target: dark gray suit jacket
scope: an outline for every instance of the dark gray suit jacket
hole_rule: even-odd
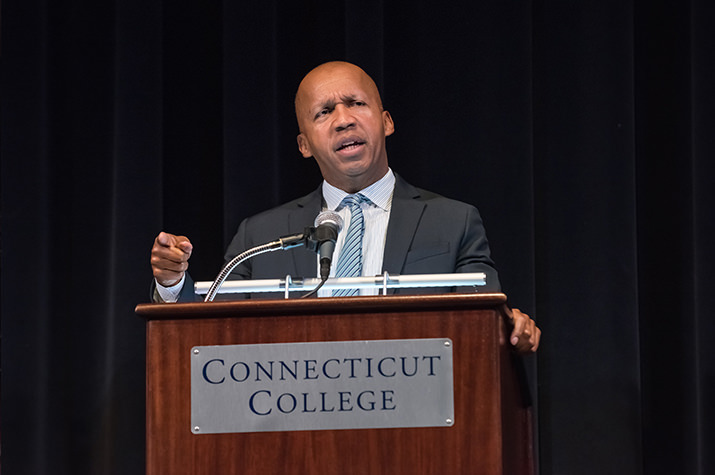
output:
[[[429,274],[463,272],[486,272],[488,285],[479,291],[500,291],[498,276],[491,258],[487,239],[480,215],[475,207],[411,186],[397,175],[386,239],[382,270],[392,274]],[[247,249],[273,241],[282,236],[299,233],[311,225],[323,207],[322,191],[320,187],[311,194],[246,219],[242,222],[225,255],[226,262]],[[238,266],[228,278],[237,279],[271,279],[282,278],[289,274],[293,277],[315,277],[317,273],[316,253],[301,247],[258,255]],[[180,300],[193,300],[193,283],[188,277]],[[409,293],[426,292],[422,288]],[[408,293],[404,288],[400,293]]]

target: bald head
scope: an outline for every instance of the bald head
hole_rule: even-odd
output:
[[[361,68],[351,63],[342,61],[333,61],[319,65],[308,73],[300,83],[295,99],[295,110],[299,128],[303,131],[303,120],[306,116],[307,110],[316,96],[324,93],[341,81],[351,81],[359,86],[370,95],[382,110],[382,103],[378,88],[370,76]]]
[[[295,101],[296,115],[300,131],[297,140],[299,150],[304,157],[315,159],[325,180],[332,185],[351,194],[361,190],[383,177],[389,169],[384,138],[394,132],[394,125],[390,114],[383,109],[379,93],[374,81],[360,68],[347,62],[330,62],[319,66],[308,73],[299,86]]]

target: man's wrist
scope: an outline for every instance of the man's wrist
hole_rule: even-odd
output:
[[[170,303],[177,302],[180,294],[183,288],[185,280],[185,273],[179,282],[171,286],[164,286],[155,280],[156,286],[156,290],[159,297],[163,302]]]

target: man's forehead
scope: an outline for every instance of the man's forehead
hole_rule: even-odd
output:
[[[380,96],[373,81],[366,73],[356,66],[347,64],[340,64],[316,68],[307,75],[300,84],[297,95],[297,101],[318,102],[350,97],[368,97],[373,94]]]
[[[357,96],[365,96],[369,94],[369,87],[365,81],[361,81],[352,76],[330,75],[332,76],[315,77],[303,90],[305,93],[305,97],[315,101],[321,101],[340,97]]]

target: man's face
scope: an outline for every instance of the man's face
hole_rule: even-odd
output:
[[[393,133],[394,125],[389,113],[383,110],[378,91],[372,80],[359,67],[346,63],[329,63],[312,70],[301,83],[296,99],[296,113],[301,133],[297,137],[299,149],[303,157],[315,157],[325,181],[349,193],[357,192],[382,178],[388,170],[385,137]]]

